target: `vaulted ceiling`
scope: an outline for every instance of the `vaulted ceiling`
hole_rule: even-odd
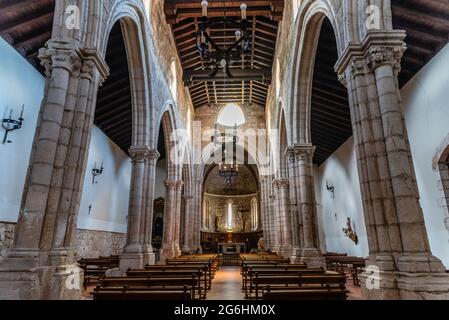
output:
[[[278,22],[282,19],[284,0],[267,1],[255,0],[235,1],[209,0],[208,17],[223,17],[240,20],[241,16],[240,4],[244,2],[248,5],[247,11],[249,26],[249,30],[251,37],[249,51],[243,55],[242,59],[231,67],[233,78],[218,75],[211,79],[204,77],[200,80],[192,81],[192,73],[201,74],[202,70],[207,75],[210,71],[210,65],[207,61],[203,61],[197,48],[195,35],[200,25],[202,16],[201,1],[197,0],[165,0],[165,11],[168,23],[171,24],[178,52],[184,72],[184,81],[189,88],[193,104],[195,108],[205,105],[229,103],[255,103],[265,108],[268,90],[271,80],[271,73],[278,29]],[[235,30],[230,28],[219,28],[209,30],[211,38],[221,48],[232,46],[235,40]]]

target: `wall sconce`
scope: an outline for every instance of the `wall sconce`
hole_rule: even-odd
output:
[[[332,196],[331,196],[334,200],[335,196],[335,187],[333,185],[329,185],[327,181],[326,182],[326,187],[328,191],[332,193]]]
[[[99,168],[97,168],[97,164],[96,161],[93,170],[92,168],[92,173],[93,177],[92,180],[92,184],[99,183],[95,181],[96,177],[103,174],[103,162],[101,163],[101,167]]]
[[[8,140],[7,139],[9,132],[11,132],[22,128],[23,123],[24,119],[23,117],[24,111],[24,105],[22,105],[22,109],[19,118],[16,120],[12,118],[13,109],[10,110],[9,118],[3,118],[2,122],[2,126],[5,131],[4,137],[3,140],[3,144],[10,143],[12,143],[12,141]]]

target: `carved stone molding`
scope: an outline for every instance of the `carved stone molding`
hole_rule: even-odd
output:
[[[66,49],[52,49],[42,48],[39,52],[38,56],[41,62],[41,64],[45,69],[45,73],[46,77],[50,77],[54,68],[61,68],[67,70],[71,75],[75,75],[80,72],[82,62],[78,52],[74,50]]]
[[[316,148],[316,147],[311,144],[297,144],[291,147],[295,155],[295,160],[298,161],[305,160],[310,162],[313,158]]]

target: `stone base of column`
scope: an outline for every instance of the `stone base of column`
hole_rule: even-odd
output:
[[[279,245],[273,245],[271,248],[271,250],[273,253],[280,254],[280,252],[281,246]]]
[[[300,256],[299,263],[304,264],[305,264],[310,268],[321,268],[325,269],[326,267],[325,259],[320,252],[321,251],[315,248],[309,249],[302,248],[301,251]]]
[[[298,248],[294,248],[291,256],[290,257],[290,263],[293,264],[300,264],[301,258],[301,250]]]
[[[125,272],[129,269],[143,269],[145,265],[144,262],[144,254],[140,253],[124,253],[120,255],[120,270],[125,271]]]
[[[18,268],[7,270],[3,269],[3,265],[0,266],[0,300],[79,300],[82,296],[83,271],[76,264],[55,267],[53,266],[42,266],[27,270]]]
[[[285,258],[290,258],[293,254],[293,247],[290,245],[285,245],[281,246],[279,251],[281,256],[283,256]]]
[[[156,261],[156,256],[153,250],[152,246],[148,245],[144,245],[146,246],[143,246],[143,264],[144,266],[149,265],[155,265]]]
[[[164,262],[165,262],[166,259],[172,259],[177,256],[178,256],[177,251],[173,248],[162,248],[160,252],[160,260]]]
[[[365,273],[361,274],[360,278],[363,298],[373,300],[392,300],[396,299],[415,300],[449,300],[449,274],[445,272],[445,268],[441,261],[432,255],[424,254],[413,254],[394,257],[389,255],[383,255],[381,254],[372,256],[368,259]],[[395,264],[400,271],[393,271]]]
[[[185,244],[182,248],[182,253],[185,254],[189,254],[191,252],[190,248],[186,245]]]
[[[371,271],[360,275],[361,290],[363,299],[372,300],[397,300],[401,299],[406,300],[449,300],[449,274],[445,273],[409,273],[390,271],[379,271],[375,272]]]

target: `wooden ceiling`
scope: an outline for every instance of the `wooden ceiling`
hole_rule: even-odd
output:
[[[0,36],[12,46],[34,66],[41,72],[43,72],[37,57],[39,49],[43,47],[45,43],[51,36],[54,13],[54,0],[0,0]]]
[[[247,12],[251,38],[249,52],[243,55],[242,60],[230,67],[234,74],[233,79],[220,74],[216,78],[205,81],[191,81],[190,76],[192,72],[199,73],[203,69],[207,74],[210,69],[209,61],[203,61],[197,49],[195,35],[201,21],[201,0],[165,0],[165,11],[167,22],[171,24],[178,52],[184,72],[184,81],[189,88],[193,104],[195,108],[205,105],[232,103],[254,103],[265,107],[268,90],[271,80],[271,74],[278,30],[278,23],[282,17],[284,0],[268,1],[253,0],[235,1],[209,0],[208,17],[225,17],[240,20],[241,16],[240,5],[244,2],[248,7]],[[228,47],[235,41],[235,30],[217,28],[210,30],[210,36],[221,48]],[[264,74],[264,80],[250,77],[256,72]]]
[[[129,72],[127,58],[126,50],[122,33],[120,23],[116,23],[113,27],[109,37],[105,60],[110,69],[110,75],[98,91],[94,122],[100,129],[127,154],[131,145],[132,135],[132,103]]]
[[[392,0],[393,25],[395,29],[407,30],[407,34],[406,43],[408,48],[404,55],[402,62],[402,70],[399,77],[400,85],[403,86],[427,63],[448,43],[449,37],[449,0]]]
[[[342,145],[347,140],[352,136],[352,129],[347,89],[338,81],[334,70],[334,66],[338,59],[338,55],[336,41],[332,25],[327,18],[322,25],[316,57],[312,89],[311,110],[311,126],[312,142],[316,147],[316,151],[314,157],[314,163],[320,165]]]

